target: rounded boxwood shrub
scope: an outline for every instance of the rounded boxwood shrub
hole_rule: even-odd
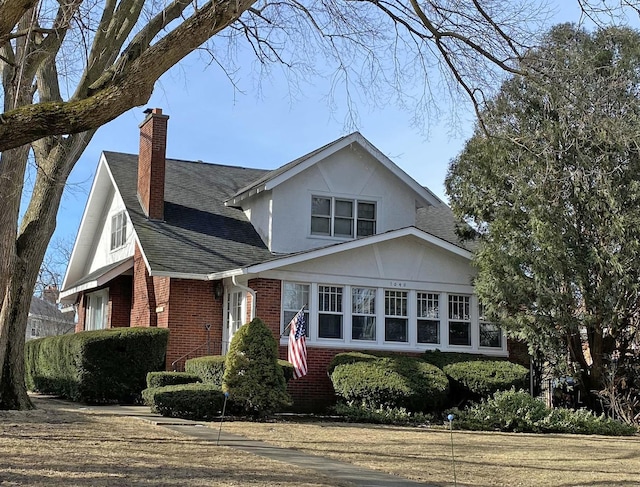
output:
[[[271,331],[260,318],[256,318],[249,323],[242,326],[234,336],[227,354],[223,379],[223,390],[229,393],[229,399],[240,412],[255,415],[266,415],[292,403],[286,389],[286,383],[282,367],[279,365],[277,351],[278,345]]]
[[[458,394],[463,396],[467,395],[483,397],[488,397],[499,390],[520,389],[525,388],[527,383],[528,369],[520,365],[505,361],[483,360],[452,363],[444,366],[443,370],[451,380],[452,390]]]
[[[335,367],[331,376],[334,389],[337,395],[346,401],[361,404],[370,409],[389,408],[405,408],[410,411],[436,411],[444,405],[448,391],[448,381],[444,373],[438,368],[419,359],[405,356],[377,357],[372,361],[349,363],[344,363]]]
[[[154,388],[166,386],[201,382],[200,378],[196,375],[183,372],[168,372],[149,372],[146,378],[147,388]]]
[[[195,383],[197,384],[184,384],[145,389],[142,393],[144,403],[150,407],[152,412],[165,416],[196,420],[208,420],[219,416],[223,406],[225,397],[220,388],[209,384]]]

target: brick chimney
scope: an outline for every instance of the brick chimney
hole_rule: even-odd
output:
[[[56,304],[59,295],[59,291],[57,287],[55,285],[46,286],[42,293],[42,298],[46,301],[52,304]]]
[[[162,108],[146,109],[146,118],[140,125],[140,145],[138,163],[138,174],[137,191],[140,202],[145,213],[150,220],[164,220],[164,197],[166,144],[167,124],[169,116],[162,114]]]

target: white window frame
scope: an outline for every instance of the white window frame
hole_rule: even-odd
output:
[[[384,289],[384,342],[396,344],[400,343],[405,344],[409,344],[409,324],[410,320],[409,307],[409,291],[405,290],[388,289]],[[405,324],[405,340],[389,340],[387,337],[387,332],[388,320],[404,320]],[[403,313],[403,301],[404,303],[404,315]]]
[[[85,313],[85,330],[99,330],[107,328],[108,316],[108,303],[109,293],[107,288],[86,295],[87,303]]]
[[[416,302],[417,306],[416,313],[416,341],[418,345],[438,345],[442,342],[441,323],[441,304],[442,298],[440,293],[421,291],[416,291]],[[420,341],[419,336],[419,327],[421,321],[436,324],[436,334],[437,338],[435,342]]]
[[[451,347],[463,347],[470,348],[472,345],[472,333],[471,300],[471,296],[462,294],[448,294],[448,325],[447,329],[448,345]],[[452,324],[466,324],[468,331],[468,343],[464,344],[455,344],[451,343]],[[459,313],[460,309],[456,310],[458,306],[463,306],[462,314]]]
[[[480,348],[495,349],[503,349],[503,332],[500,326],[488,320],[485,316],[485,312],[482,303],[479,303],[478,308],[478,326],[479,340],[478,344]],[[497,336],[498,341],[497,345],[483,344],[483,328],[492,328],[486,331]]]
[[[123,210],[112,216],[111,220],[110,243],[110,250],[112,251],[118,249],[126,244],[127,236],[127,219],[126,212]]]
[[[351,239],[375,235],[377,231],[378,203],[372,200],[320,195],[311,195],[311,217],[310,234],[313,236],[320,236]],[[329,201],[329,214],[314,213],[314,199],[319,199]],[[373,219],[361,217],[359,214],[359,204],[366,204],[373,205],[374,215]],[[329,224],[329,232],[321,232],[313,230],[313,223],[314,219],[320,219],[327,220]],[[336,221],[346,221],[350,221],[351,233],[336,233]],[[360,235],[358,230],[360,222],[373,222],[373,232],[370,234]],[[351,204],[351,215],[343,215],[337,214],[337,203],[342,202]]]
[[[345,336],[344,321],[345,323],[344,312],[344,286],[325,284],[318,284],[318,338],[330,340],[343,340]],[[323,316],[331,316],[339,319],[339,336],[322,336],[321,322]]]
[[[288,330],[286,328],[297,312],[304,306],[306,306],[304,312],[306,325],[306,337],[309,337],[310,322],[309,321],[309,300],[311,296],[311,284],[306,282],[288,281],[282,281],[282,285],[281,294],[282,292],[281,305],[282,309],[281,314],[281,335],[288,335]],[[285,303],[285,293],[287,293],[287,287],[289,287],[296,290],[296,295],[299,291],[301,294],[299,298],[296,298],[296,302],[293,307],[285,305],[292,303]]]
[[[377,311],[377,288],[362,286],[351,286],[352,313],[351,314],[351,339],[357,342],[376,342],[377,338],[377,321],[376,317]],[[373,324],[365,324],[365,327],[373,330],[373,337],[369,338],[358,338],[354,337],[353,328],[354,317],[362,317],[365,321],[369,321]],[[367,291],[367,297],[358,291]],[[361,302],[361,297],[364,297],[365,301]]]

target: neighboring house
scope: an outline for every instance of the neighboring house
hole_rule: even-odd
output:
[[[30,304],[25,339],[28,340],[42,337],[59,335],[73,332],[75,328],[74,312],[63,312],[57,307],[56,302],[58,295],[58,289],[46,288],[42,298],[33,296]]]
[[[449,208],[392,162],[358,132],[345,136],[272,171],[165,158],[168,116],[154,108],[140,126],[140,155],[104,152],[101,157],[63,285],[61,302],[78,305],[77,331],[112,327],[155,326],[171,329],[166,367],[181,366],[186,356],[203,355],[209,337],[209,353],[224,353],[238,327],[259,316],[280,340],[280,357],[286,358],[287,337],[282,335],[290,319],[303,305],[307,306],[309,375],[290,384],[290,391],[299,405],[319,404],[333,396],[326,366],[336,353],[346,350],[380,350],[419,354],[426,350],[456,351],[508,357],[507,341],[498,327],[484,320],[472,286],[471,252],[455,235],[456,222]]]

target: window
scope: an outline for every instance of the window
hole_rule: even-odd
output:
[[[439,331],[440,327],[439,302],[439,294],[419,292],[417,294],[417,343],[423,343],[438,344],[440,341]]]
[[[297,283],[285,282],[283,285],[283,331],[284,331],[295,315],[303,306],[307,306],[309,302],[309,285]],[[305,311],[305,319],[307,324],[306,331],[306,336],[309,337],[308,314],[308,307]]]
[[[111,222],[111,242],[110,249],[113,250],[124,245],[126,242],[126,226],[127,218],[125,212],[121,211],[112,217]]]
[[[407,291],[401,291],[385,290],[385,341],[394,342],[408,342],[408,326]]]
[[[342,293],[342,287],[318,285],[319,305],[318,328],[318,336],[321,338],[328,338],[341,339],[343,336]]]
[[[449,345],[471,346],[470,325],[470,297],[459,295],[449,295]]]
[[[356,236],[359,237],[374,235],[376,231],[376,202],[361,201],[328,197],[312,196],[311,223],[311,234],[351,238],[354,238],[354,221]]]
[[[482,347],[502,348],[502,331],[500,327],[494,323],[489,322],[485,310],[481,303],[479,306],[479,331],[480,341],[479,345]]]
[[[107,312],[108,290],[106,289],[100,291],[88,294],[86,295],[87,301],[86,311],[85,330],[97,330],[106,328],[107,318]]]
[[[375,303],[376,289],[370,288],[358,288],[354,287],[352,290],[352,339],[357,340],[376,340],[376,315]]]

